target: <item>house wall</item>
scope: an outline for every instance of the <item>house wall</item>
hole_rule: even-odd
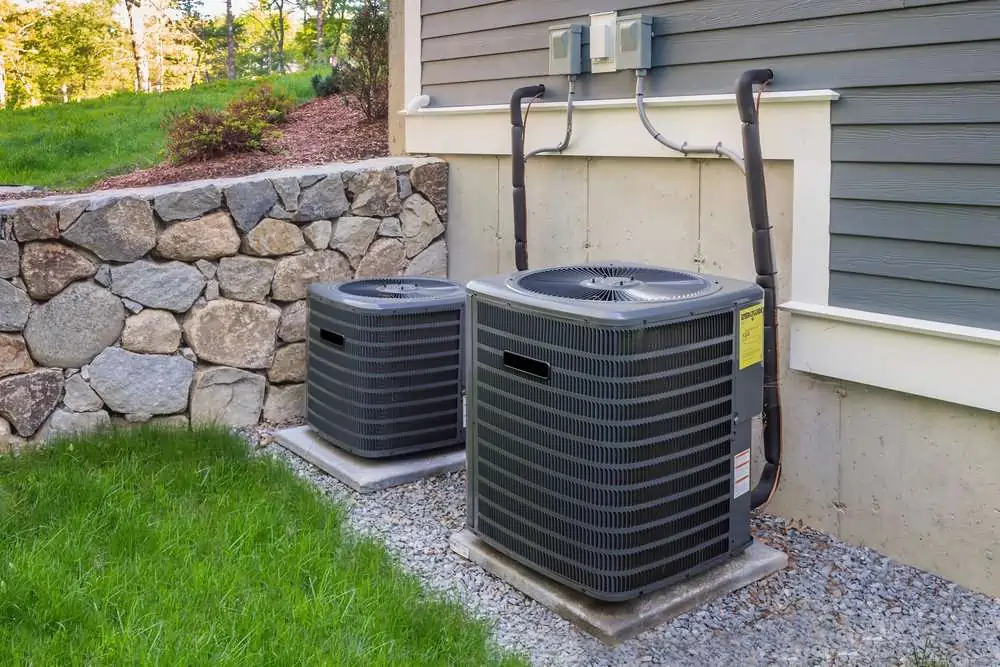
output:
[[[603,11],[642,11],[655,17],[653,63],[646,86],[649,97],[731,92],[736,74],[751,67],[770,67],[777,73],[772,90],[836,89],[841,99],[832,105],[832,168],[829,253],[829,305],[1000,331],[1000,190],[1000,138],[995,125],[1000,119],[1000,3],[994,0],[952,1],[859,0],[792,2],[781,0],[701,0],[652,4],[638,0],[421,0],[422,92],[430,96],[432,107],[506,103],[515,87],[541,82],[547,86],[546,100],[565,99],[565,78],[547,76],[547,26],[572,21],[588,24],[587,13]],[[579,99],[629,98],[635,86],[632,71],[580,77]]]
[[[790,370],[790,314],[781,312],[781,382],[785,448],[782,481],[767,511],[790,517],[986,593],[1000,595],[996,561],[1000,522],[1000,414]],[[745,279],[754,278],[743,177],[732,164],[713,160],[667,160],[655,158],[615,158],[537,157],[527,163],[528,247],[532,268],[585,260],[629,259]],[[458,281],[514,270],[509,156],[443,155],[449,165],[449,277]],[[791,265],[793,230],[793,164],[774,160],[767,166],[768,198],[779,267]],[[779,294],[791,292],[791,272],[779,272]],[[758,438],[752,468],[759,474],[761,458]]]

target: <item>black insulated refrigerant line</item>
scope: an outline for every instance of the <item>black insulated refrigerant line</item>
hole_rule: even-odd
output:
[[[764,464],[761,477],[751,494],[751,507],[755,509],[767,503],[772,497],[780,479],[782,450],[782,431],[780,393],[778,382],[778,369],[776,275],[771,233],[766,197],[766,187],[758,121],[758,114],[754,99],[754,85],[763,85],[773,80],[773,71],[768,68],[744,71],[736,83],[736,98],[742,126],[746,187],[752,233],[752,244],[757,284],[764,290],[764,371],[763,416]]]
[[[519,88],[513,92],[510,103],[512,166],[513,208],[515,244],[515,261],[517,270],[522,271],[527,270],[528,266],[526,221],[527,215],[526,197],[524,180],[525,168],[524,143],[524,128],[521,107],[523,99],[543,96],[546,86],[540,84]]]

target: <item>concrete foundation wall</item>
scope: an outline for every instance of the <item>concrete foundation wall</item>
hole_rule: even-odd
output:
[[[785,450],[782,483],[767,511],[795,519],[990,595],[1000,595],[996,558],[1000,557],[1000,415],[951,404],[812,376],[789,370],[784,360],[781,365]],[[528,249],[531,268],[600,259],[634,260],[746,279],[754,277],[744,185],[740,172],[727,162],[708,160],[537,157],[529,161],[526,176],[528,207]],[[460,281],[514,269],[509,157],[490,156],[440,156],[449,162],[449,277]],[[768,166],[769,205],[777,248],[780,295],[788,295],[791,258],[792,163],[773,163]],[[788,359],[787,317],[780,317],[782,359]],[[755,450],[754,468],[759,472],[760,447]]]

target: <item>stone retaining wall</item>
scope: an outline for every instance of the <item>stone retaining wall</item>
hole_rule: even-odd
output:
[[[29,439],[38,440],[114,423],[162,420],[178,424],[216,422],[234,426],[302,421],[304,415],[306,339],[305,293],[309,283],[390,275],[446,275],[447,164],[437,159],[386,158],[351,164],[292,169],[239,178],[8,202],[0,206],[0,450]]]

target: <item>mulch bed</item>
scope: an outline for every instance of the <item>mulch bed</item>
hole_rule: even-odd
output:
[[[367,121],[362,112],[353,105],[347,105],[343,96],[332,96],[325,98],[317,98],[302,105],[290,113],[287,122],[279,127],[281,136],[266,147],[265,151],[233,155],[216,159],[179,165],[163,164],[111,177],[83,189],[63,192],[79,192],[158,185],[187,181],[248,175],[274,169],[340,162],[350,162],[388,155],[388,141],[385,121]],[[0,195],[0,199],[18,199],[51,195],[52,191],[39,190],[34,192],[8,196]]]

